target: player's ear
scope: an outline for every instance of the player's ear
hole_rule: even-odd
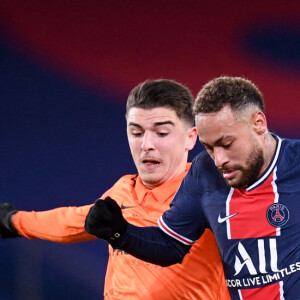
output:
[[[188,149],[188,151],[193,149],[196,143],[197,139],[197,131],[196,127],[192,127],[188,129],[187,134],[186,144],[185,147],[187,151]]]
[[[267,130],[267,122],[266,117],[264,113],[260,111],[256,111],[253,115],[252,120],[252,124],[254,129],[259,135],[264,134]]]

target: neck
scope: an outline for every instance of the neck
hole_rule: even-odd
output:
[[[272,134],[268,131],[267,131],[264,138],[265,148],[264,161],[264,166],[262,172],[264,172],[269,166],[275,153],[276,147],[277,142],[276,141]]]

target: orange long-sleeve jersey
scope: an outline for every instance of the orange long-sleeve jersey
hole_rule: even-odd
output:
[[[142,261],[120,250],[115,250],[109,245],[109,257],[105,281],[104,299],[129,299],[134,300],[141,299],[146,300],[155,299],[185,299],[226,300],[230,298],[225,282],[222,264],[215,239],[211,231],[207,229],[200,240],[195,243],[190,252],[185,257],[182,264],[178,264],[168,267],[162,267]],[[124,218],[132,224],[139,226],[157,226],[156,222],[162,213],[167,209],[190,165],[188,164],[185,172],[160,186],[151,190],[144,186],[138,175],[126,175],[119,179],[112,188],[107,191],[102,197],[110,196],[117,201],[122,210]],[[73,243],[91,240],[96,238],[84,231],[84,222],[91,205],[80,207],[64,207],[42,212],[28,212],[20,211],[15,214],[13,224],[19,234],[30,239],[37,238],[64,243]]]

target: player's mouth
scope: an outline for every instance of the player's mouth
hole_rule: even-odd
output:
[[[224,179],[229,180],[236,176],[236,175],[238,171],[236,170],[221,170],[222,174]]]
[[[156,168],[160,166],[161,163],[162,162],[156,159],[148,158],[147,159],[143,159],[142,162],[147,169],[151,170]]]

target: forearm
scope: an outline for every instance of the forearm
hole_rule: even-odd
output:
[[[121,238],[111,243],[113,247],[123,250],[132,255],[142,260],[155,264],[163,266],[168,266],[177,263],[182,262],[183,258],[190,251],[190,247],[183,244],[170,237],[162,231],[157,227],[138,227],[128,224],[127,231],[123,234]]]
[[[17,212],[13,217],[13,225],[14,227],[20,235],[30,239],[37,238],[62,243],[75,243],[94,239],[95,237],[87,233],[84,228],[84,221],[91,205],[79,207],[64,207],[42,212],[37,212],[33,211],[29,212],[21,211]]]

